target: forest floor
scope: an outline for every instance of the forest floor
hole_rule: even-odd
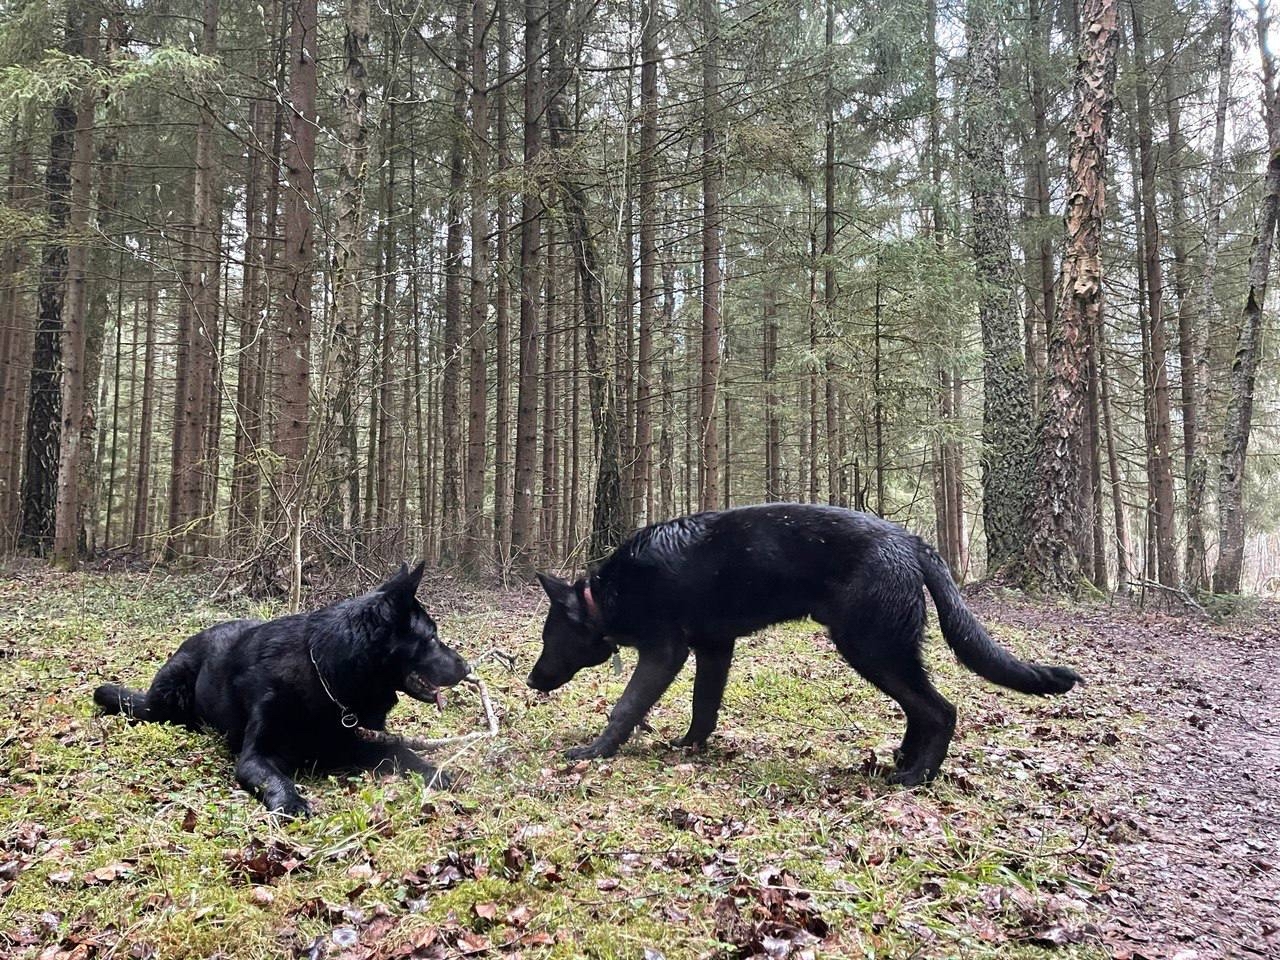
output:
[[[1280,956],[1280,611],[1267,608],[1222,624],[1145,612],[1124,605],[1056,606],[982,590],[971,601],[999,639],[1025,657],[1074,665],[1090,682],[1061,699],[1035,699],[997,690],[963,671],[932,633],[929,653],[941,690],[959,706],[960,724],[943,777],[928,789],[891,789],[883,778],[903,723],[897,710],[847,669],[811,623],[786,625],[740,644],[719,729],[707,754],[685,755],[664,746],[686,724],[691,680],[684,675],[651,716],[654,733],[640,734],[611,761],[569,764],[559,750],[594,736],[625,681],[604,665],[548,697],[526,690],[522,680],[537,652],[541,605],[535,591],[480,592],[440,578],[421,590],[445,637],[480,665],[501,715],[502,733],[441,757],[463,780],[453,793],[428,793],[418,778],[306,777],[301,783],[317,814],[306,822],[279,822],[235,786],[229,757],[213,736],[93,715],[90,691],[104,677],[142,685],[183,636],[223,616],[279,612],[267,605],[210,602],[211,579],[135,573],[61,575],[30,564],[0,572],[0,689],[8,702],[0,735],[0,956],[43,958],[314,957],[742,958],[769,957],[1211,958]],[[433,736],[476,729],[480,712],[473,693],[456,691],[442,713],[406,700],[391,717],[399,732]],[[513,673],[485,652],[514,656]]]

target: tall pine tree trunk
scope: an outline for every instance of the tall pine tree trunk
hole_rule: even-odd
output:
[[[540,188],[534,181],[541,163],[541,121],[544,111],[544,91],[542,73],[543,44],[542,33],[546,10],[545,0],[525,0],[524,56],[523,157],[525,186],[522,193],[520,240],[520,302],[517,401],[514,477],[510,542],[512,566],[522,574],[531,571],[533,563],[533,501],[537,431],[538,383],[538,317],[541,199]]]
[[[86,412],[88,293],[88,271],[90,250],[86,242],[89,228],[92,182],[96,88],[90,83],[82,93],[77,109],[70,174],[70,209],[69,226],[72,239],[67,254],[67,272],[61,347],[61,385],[62,405],[54,537],[52,555],[54,562],[66,570],[75,569],[78,564],[82,504],[80,478],[84,419]],[[83,21],[82,56],[91,63],[97,63],[101,24],[99,13],[87,11]]]
[[[157,318],[156,313],[158,291],[154,279],[149,279],[146,286],[145,339],[143,370],[143,382],[138,439],[138,458],[134,496],[134,508],[130,536],[130,545],[134,551],[142,551],[144,542],[149,533],[148,520],[150,501],[152,458],[152,432],[155,398],[155,366]]]
[[[18,546],[31,552],[44,553],[53,543],[62,402],[60,385],[61,351],[68,259],[66,235],[70,209],[70,187],[74,132],[77,125],[77,114],[68,92],[53,107],[49,157],[46,166],[47,217],[49,236],[43,251],[38,285],[38,318],[32,349],[27,409],[25,466],[22,479],[22,519]],[[63,51],[72,56],[81,55],[83,47],[83,24],[87,17],[77,0],[67,4]]]
[[[1197,417],[1193,455],[1186,482],[1187,515],[1186,582],[1191,590],[1206,590],[1210,584],[1204,526],[1208,472],[1210,371],[1209,358],[1211,335],[1218,325],[1218,309],[1214,291],[1220,234],[1224,187],[1225,134],[1230,90],[1234,0],[1221,0],[1218,17],[1219,42],[1217,63],[1218,79],[1213,147],[1210,162],[1202,270],[1197,287],[1195,313],[1198,319],[1194,329],[1195,393],[1193,404]]]
[[[1275,62],[1267,48],[1270,23],[1264,4],[1259,4],[1257,35],[1263,59],[1263,96],[1270,155],[1265,182],[1265,190],[1252,249],[1248,278],[1248,288],[1228,381],[1228,400],[1223,432],[1218,488],[1219,514],[1219,554],[1213,577],[1213,592],[1223,594],[1240,592],[1245,543],[1243,487],[1252,423],[1254,388],[1262,351],[1263,313],[1275,239],[1280,219],[1280,93]]]
[[[510,559],[510,508],[512,477],[511,451],[510,330],[511,287],[510,234],[511,195],[503,185],[499,192],[495,255],[496,265],[494,281],[495,347],[494,535],[495,561],[500,570],[505,570]],[[494,133],[499,181],[503,183],[512,164],[508,146],[507,93],[504,87],[496,91]],[[498,29],[498,77],[505,82],[509,71],[509,24],[507,14],[507,0],[497,0],[496,16]]]
[[[359,348],[362,335],[361,271],[364,246],[365,194],[369,153],[366,117],[368,101],[366,59],[368,55],[370,28],[370,0],[346,0],[344,39],[345,65],[343,87],[339,100],[342,117],[342,145],[332,259],[333,315],[332,360],[327,371],[327,416],[334,441],[334,465],[330,474],[337,487],[336,517],[344,530],[355,532],[360,524],[358,418],[354,395],[360,368]]]
[[[28,244],[17,236],[3,243],[4,257],[0,264],[0,361],[0,549],[6,550],[15,544],[21,521],[20,484],[24,446],[22,437],[31,369],[31,325],[28,312],[31,303],[23,282],[31,254]],[[28,132],[14,119],[7,203],[16,211],[34,213],[33,165]]]
[[[777,375],[779,324],[776,291],[771,282],[767,282],[763,293],[763,377],[765,392],[765,483],[764,498],[768,503],[784,500],[781,481],[781,432]]]
[[[719,88],[720,0],[701,0],[701,23],[703,34],[702,69],[702,255],[702,291],[701,365],[699,389],[699,505],[702,510],[716,510],[720,504],[719,480],[720,458],[716,400],[720,373],[721,277],[721,255],[719,194],[722,175],[719,164],[718,128],[720,123]]]
[[[657,255],[656,232],[658,183],[657,160],[657,131],[658,109],[657,79],[658,61],[658,3],[654,0],[645,0],[642,14],[640,95],[641,99],[639,158],[639,321],[636,384],[634,465],[632,479],[633,501],[632,515],[634,523],[651,522],[654,518],[653,480],[652,475],[654,321],[657,313]]]
[[[485,519],[485,482],[488,448],[487,378],[488,258],[487,174],[489,161],[489,110],[487,89],[486,30],[489,23],[487,4],[481,0],[472,3],[471,78],[472,167],[471,172],[471,296],[468,338],[469,364],[468,431],[464,491],[465,527],[463,545],[463,567],[474,576],[482,571],[490,556]]]
[[[289,135],[285,159],[289,188],[284,200],[284,228],[283,283],[280,327],[276,345],[277,399],[275,433],[276,454],[281,458],[279,520],[289,536],[291,563],[290,602],[295,610],[301,598],[301,558],[299,549],[307,480],[306,469],[309,435],[309,402],[313,277],[313,212],[316,206],[315,171],[317,112],[317,0],[295,0],[290,19]]]
[[[469,50],[467,39],[470,0],[457,0],[455,12],[455,64],[451,139],[449,153],[450,184],[447,216],[444,357],[441,404],[443,433],[442,468],[442,562],[453,565],[462,559],[461,543],[463,505],[462,474],[462,428],[460,406],[461,372],[463,352],[462,331],[462,296],[464,227],[462,207],[465,182],[464,147]]]
[[[204,461],[209,423],[207,396],[214,369],[219,280],[220,242],[214,157],[214,132],[216,121],[207,98],[211,91],[198,90],[199,108],[191,205],[190,248],[192,252],[179,311],[177,390],[173,432],[169,501],[169,536],[164,547],[167,557],[207,553],[207,519],[202,514],[206,465]],[[201,55],[217,56],[218,0],[203,0]]]
[[[1148,78],[1149,65],[1145,42],[1145,27],[1140,0],[1131,0],[1134,57],[1136,64],[1136,84],[1138,143],[1140,161],[1143,220],[1142,237],[1146,268],[1150,349],[1147,361],[1151,386],[1149,398],[1151,433],[1148,437],[1150,481],[1153,496],[1158,578],[1161,584],[1172,587],[1179,583],[1180,576],[1176,559],[1174,537],[1175,510],[1172,465],[1172,438],[1167,361],[1167,340],[1163,309],[1163,271],[1160,252],[1161,242],[1157,217],[1156,162],[1151,123]]]
[[[999,118],[1002,94],[999,71],[1000,23],[981,0],[971,0],[968,15],[970,78],[969,140],[971,153],[975,260],[981,289],[979,311],[983,342],[984,396],[983,427],[983,514],[986,531],[989,574],[1021,556],[1026,539],[1026,507],[1030,494],[1029,471],[1032,442],[1032,411],[1013,274],[1004,147],[1007,133]]]
[[[567,0],[552,0],[548,28],[548,85],[550,90],[547,111],[550,145],[561,160],[556,186],[566,212],[568,239],[573,252],[581,291],[581,306],[586,332],[586,349],[589,374],[589,395],[597,454],[589,553],[592,559],[603,557],[621,542],[627,532],[621,482],[621,436],[614,370],[615,353],[610,329],[604,314],[603,294],[600,283],[601,267],[588,215],[586,193],[576,174],[565,170],[563,160],[573,148],[576,137],[568,118],[565,95],[577,66],[568,62],[567,48],[580,49],[584,22],[566,26]]]

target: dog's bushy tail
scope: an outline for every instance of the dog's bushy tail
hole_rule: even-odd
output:
[[[918,538],[917,551],[926,586],[934,601],[943,635],[963,665],[989,681],[1020,692],[1032,694],[1053,694],[1066,692],[1082,679],[1076,672],[1066,667],[1028,663],[1020,660],[996,644],[966,605],[945,563],[933,547]]]
[[[105,714],[123,713],[140,720],[149,720],[146,693],[115,684],[103,684],[96,688],[93,695],[94,701]]]

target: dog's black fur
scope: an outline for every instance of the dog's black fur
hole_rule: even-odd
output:
[[[945,638],[964,666],[993,682],[1028,694],[1067,692],[1081,678],[1069,668],[1024,663],[996,645],[965,605],[942,558],[927,543],[894,524],[871,515],[835,507],[789,504],[772,504],[699,514],[655,524],[638,531],[593,571],[575,583],[539,575],[552,604],[544,626],[542,652],[527,681],[531,687],[548,692],[564,684],[583,668],[603,663],[622,645],[638,649],[638,664],[604,731],[593,742],[567,751],[575,759],[612,756],[669,686],[693,650],[696,655],[692,723],[676,746],[701,747],[715,727],[736,639],[773,624],[809,616],[826,627],[839,652],[858,672],[901,705],[908,720],[892,782],[913,786],[935,778],[945,757],[955,727],[956,709],[932,686],[920,655],[926,614],[922,586],[932,594]]]
[[[400,690],[419,700],[433,701],[439,688],[454,685],[470,673],[466,661],[438,639],[436,625],[415,597],[424,570],[422,564],[412,571],[406,567],[374,591],[315,611],[267,621],[237,620],[213,626],[187,639],[161,668],[146,693],[107,683],[97,688],[93,697],[104,713],[124,712],[139,720],[177,723],[193,729],[211,728],[222,734],[237,758],[236,775],[242,787],[259,795],[268,808],[295,817],[310,813],[289,774],[302,768],[406,769],[419,772],[430,784],[447,785],[447,776],[409,749],[365,742],[356,735],[355,726],[381,731]]]

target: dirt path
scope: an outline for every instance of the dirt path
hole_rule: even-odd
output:
[[[1225,957],[1280,957],[1280,610],[1273,606],[1244,621],[1224,625],[1107,607],[1069,611],[1021,604],[1004,599],[977,601],[991,621],[1056,636],[1063,649],[1077,649],[1082,672],[1149,719],[1139,732],[1139,768],[1095,773],[1088,784],[1109,809],[1111,822],[1105,825],[1115,862],[1102,930],[1116,957],[1196,960]]]

